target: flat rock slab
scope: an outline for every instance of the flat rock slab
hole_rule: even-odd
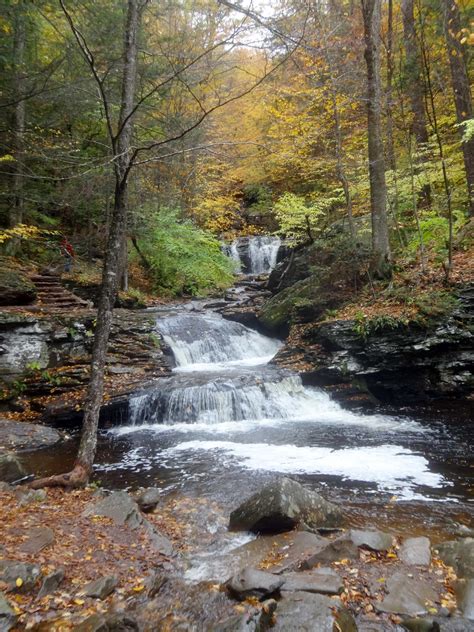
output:
[[[386,587],[389,593],[382,602],[376,604],[376,608],[380,611],[389,613],[406,615],[411,617],[424,615],[428,612],[428,608],[437,600],[438,596],[435,590],[425,581],[421,579],[410,578],[405,573],[397,572],[387,580]]]
[[[429,566],[431,559],[431,544],[429,538],[425,537],[415,537],[406,539],[402,544],[398,553],[399,559],[405,564],[410,565]]]
[[[0,560],[0,580],[4,582],[7,586],[7,589],[17,592],[27,592],[33,589],[41,573],[40,567],[34,564],[17,562],[13,560]],[[19,586],[18,580],[22,580]]]
[[[459,578],[474,578],[474,538],[463,538],[461,539],[442,543],[436,547],[440,558],[448,565],[453,567]]]
[[[265,486],[259,491],[244,502],[230,514],[229,528],[237,530],[248,530],[258,533],[276,533],[290,530],[299,525],[311,529],[340,527],[343,521],[342,509],[327,501],[320,495],[307,489],[295,481],[287,478],[281,478],[273,483]]]
[[[357,632],[356,624],[348,611],[340,607],[339,602],[326,596],[304,592],[282,592],[283,598],[279,603],[275,615],[275,625],[271,628],[272,632],[287,632],[291,631],[306,632],[333,632],[337,630],[341,632]]]
[[[33,423],[12,421],[0,418],[0,449],[11,450],[32,450],[49,446],[56,444],[62,438],[58,431],[51,427]]]
[[[343,591],[344,587],[340,577],[335,571],[329,568],[319,568],[312,571],[287,573],[279,576],[283,581],[282,591],[300,591],[330,595],[334,595],[339,594]]]
[[[74,627],[75,632],[139,632],[139,627],[135,619],[130,615],[118,613],[117,614],[109,613],[103,614],[95,614],[88,617],[80,624]]]
[[[388,551],[393,545],[393,536],[384,532],[376,530],[351,530],[349,537],[356,546],[361,547],[368,548],[375,551]]]
[[[40,599],[55,592],[64,579],[65,574],[63,569],[59,569],[54,571],[46,576],[43,581],[40,590],[38,594],[38,599]]]
[[[28,530],[27,534],[27,540],[18,548],[21,552],[34,555],[53,543],[55,538],[53,530],[48,527],[39,527]]]
[[[458,606],[465,618],[474,621],[474,579],[470,579],[458,581],[456,587],[456,594]],[[474,630],[474,623],[473,628]]]
[[[89,516],[96,515],[111,518],[116,524],[121,525],[125,524],[133,529],[137,528],[143,523],[144,519],[139,510],[137,503],[123,490],[118,492],[114,492],[108,496],[96,502],[89,504],[84,511],[84,515]]]
[[[277,576],[271,573],[266,572],[253,568],[245,568],[235,575],[226,583],[226,587],[232,595],[241,600],[251,596],[256,597],[261,600],[278,592],[284,582],[283,578]]]
[[[13,609],[10,605],[5,596],[3,592],[0,592],[0,632],[7,632],[12,629],[15,625],[17,618]]]
[[[118,584],[117,578],[113,576],[107,576],[98,579],[87,584],[78,594],[82,596],[103,600],[113,592]]]
[[[163,535],[141,514],[138,504],[133,500],[129,494],[123,491],[113,492],[113,493],[98,501],[89,504],[84,511],[84,515],[88,516],[97,515],[104,516],[110,518],[118,525],[126,525],[132,529],[136,529],[142,527],[149,536],[150,543],[155,551],[170,557],[173,553],[173,548],[170,540]]]
[[[346,559],[355,560],[359,558],[359,549],[348,536],[345,534],[333,540],[328,540],[324,539],[322,547],[316,550],[302,562],[300,566],[301,570],[308,570],[321,563],[327,564]]]
[[[307,532],[297,532],[292,535],[291,540],[287,542],[278,548],[274,549],[276,562],[270,566],[270,570],[274,573],[280,573],[299,570],[308,568],[308,564],[308,560],[312,560],[315,554],[319,551],[323,550],[327,545],[327,540],[320,536]],[[313,564],[309,568],[313,568]]]

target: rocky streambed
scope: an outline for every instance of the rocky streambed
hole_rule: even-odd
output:
[[[202,517],[219,510],[213,501],[176,495],[170,499],[155,487],[130,493],[86,490],[73,492],[50,490],[46,492],[1,486],[0,499],[2,546],[0,550],[0,629],[77,630],[164,630],[227,631],[303,630],[323,632],[354,632],[438,630],[466,632],[474,628],[474,540],[466,530],[465,537],[440,544],[433,543],[426,537],[403,537],[392,531],[348,528],[344,509],[326,501],[318,494],[289,479],[278,478],[241,503],[212,530]],[[211,548],[219,530],[234,544],[207,558],[203,568],[201,555]],[[200,565],[202,578],[195,577],[196,562]],[[246,542],[237,546],[237,537]]]

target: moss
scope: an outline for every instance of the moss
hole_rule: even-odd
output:
[[[0,268],[0,305],[23,305],[31,303],[36,299],[36,290],[35,286],[27,276],[17,269],[6,267]]]

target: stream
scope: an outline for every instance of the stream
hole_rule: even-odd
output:
[[[250,536],[225,534],[225,515],[257,488],[277,475],[290,476],[345,508],[353,525],[369,524],[408,534],[426,533],[439,540],[455,532],[454,523],[468,524],[472,509],[473,492],[470,466],[469,425],[460,416],[449,420],[444,412],[432,412],[428,417],[402,411],[392,414],[353,412],[344,409],[319,388],[305,387],[298,375],[270,364],[283,342],[262,335],[203,307],[200,301],[156,311],[156,327],[172,350],[177,365],[170,377],[159,380],[154,388],[134,395],[129,402],[129,415],[124,424],[100,431],[96,475],[106,487],[160,486],[170,496],[181,494],[218,503],[201,518],[208,532],[220,531],[223,537],[215,546],[236,546]],[[75,440],[41,453],[42,469],[61,471],[74,458]],[[252,267],[267,272],[276,260],[276,252],[269,252],[268,243],[262,242],[267,251],[255,247],[253,256],[261,258]]]

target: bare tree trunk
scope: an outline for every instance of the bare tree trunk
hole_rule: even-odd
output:
[[[456,0],[444,0],[444,29],[449,59],[451,74],[451,80],[455,103],[458,123],[462,123],[473,117],[473,107],[465,56],[466,52],[464,45],[460,42],[461,34],[461,22],[459,10]],[[474,137],[463,143],[462,147],[468,190],[470,215],[474,216]]]
[[[418,143],[428,143],[428,138],[421,68],[420,54],[416,34],[414,12],[414,0],[402,0],[402,12],[404,36],[404,44],[406,56],[406,60],[405,69],[407,81],[407,91],[409,96],[413,118],[411,129]]]
[[[16,102],[14,107],[13,124],[13,141],[14,149],[13,153],[15,161],[13,180],[13,200],[9,220],[11,227],[23,221],[23,210],[24,203],[23,196],[24,178],[23,174],[24,148],[24,139],[26,116],[26,105],[24,97],[24,71],[26,35],[26,28],[23,2],[20,1],[17,5],[14,28],[14,68],[15,98]]]
[[[368,145],[370,189],[372,227],[372,250],[371,273],[378,278],[389,278],[391,274],[391,255],[387,214],[387,193],[385,177],[385,164],[382,137],[381,102],[380,36],[381,12],[381,0],[361,0],[364,25],[365,47],[365,56],[367,71],[368,88],[367,92],[368,130]]]
[[[338,178],[343,188],[346,205],[347,216],[350,233],[352,238],[356,238],[356,230],[352,210],[352,198],[348,180],[345,172],[343,160],[342,137],[340,119],[340,115],[336,97],[334,90],[332,90],[332,94],[334,121],[334,128],[336,144],[336,169]]]
[[[138,34],[141,4],[140,0],[128,0],[124,47],[124,63],[122,81],[122,94],[117,136],[112,139],[115,161],[114,167],[115,179],[114,204],[112,209],[97,317],[92,356],[90,379],[86,399],[80,444],[73,472],[35,481],[32,486],[39,487],[46,485],[73,486],[82,486],[87,482],[93,470],[93,465],[96,453],[98,421],[103,397],[104,375],[108,342],[112,323],[113,309],[118,283],[119,267],[126,225],[127,211],[128,178],[130,169],[130,153],[133,128],[133,111],[137,71]]]

